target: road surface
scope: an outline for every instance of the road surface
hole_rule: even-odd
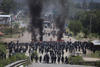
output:
[[[92,66],[87,66],[75,65],[71,65],[67,64],[69,65],[63,64],[40,64],[36,63],[38,64],[34,63],[28,66],[29,67],[94,67]]]

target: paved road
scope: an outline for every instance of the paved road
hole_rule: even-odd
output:
[[[75,65],[71,65],[59,64],[36,64],[32,63],[34,64],[27,66],[30,67],[94,67],[92,66],[85,66]]]

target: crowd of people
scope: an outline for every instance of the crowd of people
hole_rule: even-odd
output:
[[[25,52],[29,49],[28,48],[29,43],[18,43],[20,42],[14,43],[12,40],[11,42],[7,44],[7,47],[9,51],[9,57],[10,57],[16,54],[17,53],[27,53]]]
[[[58,64],[60,63],[65,64],[63,63],[67,64],[69,61],[68,62],[68,57],[63,54],[67,53],[69,51],[71,53],[75,52],[76,51],[82,51],[83,54],[87,54],[87,50],[91,50],[91,51],[95,52],[95,49],[93,48],[93,44],[89,42],[81,42],[77,41],[73,43],[71,42],[60,42],[52,41],[48,42],[42,41],[44,42],[36,42],[26,43],[22,43],[16,42],[18,43],[11,42],[8,44],[9,54],[9,56],[11,56],[17,53],[26,53],[26,50],[27,52],[29,47],[29,52],[31,60],[33,60],[34,59],[36,63],[40,62],[41,63],[58,63]]]

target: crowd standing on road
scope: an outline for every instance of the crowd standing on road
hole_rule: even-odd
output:
[[[60,42],[52,41],[48,42],[42,41],[44,42],[36,42],[26,43],[22,43],[16,42],[18,43],[11,42],[7,44],[8,46],[9,52],[9,56],[11,56],[17,53],[26,53],[28,50],[29,47],[29,52],[31,60],[33,61],[33,58],[37,64],[38,62],[43,63],[53,63],[53,64],[57,63],[60,64],[58,63],[67,64],[69,62],[68,59],[68,57],[63,55],[65,54],[65,53],[69,51],[71,53],[75,52],[76,51],[83,51],[81,52],[85,55],[87,52],[87,50],[91,50],[91,51],[95,52],[95,49],[93,48],[93,44],[89,42],[81,42],[77,41],[73,43],[71,42]],[[41,55],[38,55],[39,54]]]

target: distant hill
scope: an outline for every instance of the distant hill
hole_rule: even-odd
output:
[[[77,3],[81,3],[85,0],[72,0],[72,1]],[[100,2],[100,0],[93,0],[95,2]],[[91,0],[87,0],[85,1],[90,2]]]

